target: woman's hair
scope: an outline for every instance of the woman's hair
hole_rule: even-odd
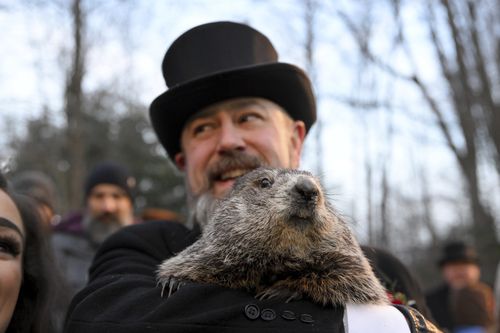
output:
[[[12,199],[19,210],[25,231],[25,242],[22,266],[23,272],[22,283],[14,312],[7,329],[7,333],[27,332],[32,333],[54,332],[57,324],[53,313],[56,308],[61,309],[64,303],[60,302],[63,296],[60,286],[56,286],[58,277],[57,269],[53,265],[52,254],[48,244],[47,235],[42,231],[40,218],[32,201],[29,197],[9,192],[7,188],[7,182],[0,171],[0,189],[6,192]]]
[[[6,191],[7,189],[7,182],[1,171],[0,172],[0,190]]]

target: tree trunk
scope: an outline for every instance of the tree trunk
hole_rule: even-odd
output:
[[[421,202],[423,210],[423,217],[422,215],[424,225],[429,233],[431,240],[431,246],[434,248],[438,248],[440,243],[440,239],[437,232],[436,227],[432,213],[433,205],[431,194],[429,190],[429,185],[426,174],[424,169],[421,165],[419,168],[419,178],[421,186],[422,197],[421,198]]]
[[[385,248],[390,249],[391,245],[390,228],[390,216],[388,207],[390,195],[390,186],[388,181],[387,172],[387,166],[384,160],[382,172],[381,188],[382,194],[380,205],[380,217],[381,221],[380,240],[380,244]]]
[[[70,207],[76,208],[81,206],[82,202],[83,180],[85,167],[84,162],[84,145],[82,137],[82,132],[83,96],[82,85],[84,74],[84,50],[82,37],[84,28],[84,20],[80,0],[73,0],[71,11],[73,22],[73,33],[74,45],[70,67],[68,71],[65,93],[65,110],[67,125],[67,150],[70,165],[68,191],[69,196],[68,200]]]
[[[492,284],[495,280],[496,269],[500,256],[500,245],[498,241],[495,221],[489,210],[481,201],[478,181],[476,164],[468,160],[462,160],[460,166],[467,182],[471,215],[473,223],[472,229],[475,245],[480,256],[482,269],[482,275],[485,281]]]
[[[477,12],[476,3],[470,0],[467,7],[468,9],[468,29],[470,36],[470,40],[471,50],[475,64],[475,69],[478,78],[477,82],[479,86],[476,90],[478,91],[476,101],[481,107],[482,115],[482,124],[486,129],[491,139],[493,150],[494,159],[496,162],[496,171],[500,177],[500,103],[495,101],[493,94],[494,85],[492,85],[495,75],[488,74],[487,63],[488,58],[485,53],[480,38],[480,32],[478,31]],[[498,59],[500,56],[500,48],[493,51],[493,59]],[[498,43],[500,41],[500,37],[496,37]],[[497,83],[500,84],[500,80],[497,79]]]
[[[455,60],[458,66],[457,73],[447,73],[448,81],[461,131],[465,140],[465,148],[456,156],[466,183],[472,218],[472,227],[475,244],[483,262],[483,275],[486,281],[493,282],[496,270],[496,265],[499,259],[499,253],[498,249],[500,245],[497,238],[495,222],[487,206],[482,203],[480,196],[480,186],[478,180],[478,144],[481,124],[476,119],[472,111],[478,106],[484,107],[488,98],[484,99],[482,103],[477,103],[475,91],[469,79],[477,75],[467,66],[464,42],[465,38],[457,26],[456,10],[448,0],[442,0],[442,4],[447,14],[447,20],[455,49]],[[487,80],[482,84],[488,85]],[[481,53],[477,48],[476,52]],[[491,141],[495,141],[493,136]]]
[[[305,48],[306,70],[314,86],[316,82],[315,77],[314,49],[315,45],[315,17],[318,5],[316,0],[304,0],[304,19],[306,31]],[[322,141],[322,122],[318,113],[315,126],[316,165],[316,174],[321,177],[323,176],[323,162],[322,158],[323,154]]]

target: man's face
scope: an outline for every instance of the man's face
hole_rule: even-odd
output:
[[[301,147],[305,136],[305,127],[303,121],[293,121],[280,107],[268,100],[257,98],[237,98],[219,103],[202,110],[184,126],[181,138],[182,152],[175,155],[175,160],[178,167],[185,172],[190,196],[195,197],[207,192],[213,196],[219,198],[225,195],[229,190],[237,177],[249,171],[262,165],[286,168],[297,168],[299,163]]]
[[[133,214],[133,206],[131,200],[125,191],[118,186],[110,184],[99,184],[93,187],[87,199],[87,210],[84,223],[92,238],[98,243],[115,231],[126,225],[132,224],[134,219]]]
[[[444,280],[454,289],[459,289],[469,285],[471,285],[479,281],[480,275],[480,270],[478,266],[473,263],[459,262],[452,262],[444,264],[442,268],[442,272]]]

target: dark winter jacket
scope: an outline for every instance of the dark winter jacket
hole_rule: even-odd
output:
[[[344,308],[322,307],[307,301],[297,301],[286,303],[280,300],[259,301],[247,292],[228,289],[212,285],[189,283],[168,298],[160,297],[161,289],[154,278],[157,267],[163,260],[176,254],[195,241],[200,233],[196,231],[190,231],[180,224],[169,222],[149,222],[142,224],[124,228],[109,238],[99,250],[90,269],[89,283],[73,300],[68,312],[65,333],[92,332],[243,332],[344,332]],[[403,308],[402,312],[412,324],[406,332],[437,332],[435,331],[418,331],[415,323],[418,313]]]
[[[98,246],[90,241],[83,229],[82,224],[83,215],[80,213],[75,213],[70,215],[54,228],[51,241],[55,257],[57,264],[65,279],[72,295],[84,287],[87,282],[88,270],[92,262],[93,257],[97,251]]]
[[[494,297],[493,292],[489,286],[481,282],[479,282],[471,286],[465,287],[463,289],[453,291],[448,285],[443,284],[429,292],[426,296],[427,304],[437,324],[444,329],[448,329],[451,332],[460,327],[474,326],[491,327],[494,322]]]
[[[426,294],[426,302],[436,322],[441,328],[451,330],[454,328],[450,305],[450,291],[449,287],[445,283]]]

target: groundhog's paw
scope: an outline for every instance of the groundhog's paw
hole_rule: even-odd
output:
[[[186,283],[185,281],[172,276],[167,276],[169,277],[163,277],[159,278],[158,283],[162,286],[161,293],[161,297],[163,298],[164,296],[169,297],[178,290]]]
[[[279,298],[280,299],[285,299],[286,304],[287,303],[291,301],[298,300],[302,299],[302,294],[296,291],[292,291],[288,289],[280,287],[269,287],[258,293],[255,297],[260,300],[271,299]]]

